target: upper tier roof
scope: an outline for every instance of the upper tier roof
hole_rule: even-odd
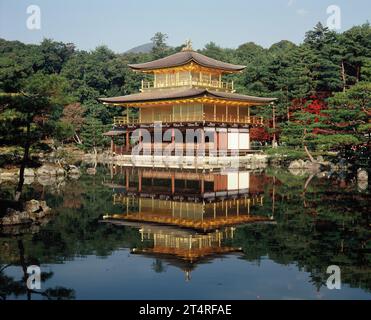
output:
[[[165,100],[182,99],[202,97],[219,98],[219,99],[236,101],[252,103],[259,105],[260,104],[267,104],[278,99],[274,98],[269,98],[250,96],[240,94],[223,92],[213,91],[207,89],[189,88],[180,88],[182,89],[162,90],[156,90],[144,92],[123,96],[114,97],[108,98],[99,98],[99,101],[106,103],[120,104],[121,103],[125,104]]]
[[[209,68],[221,70],[227,72],[235,72],[242,71],[246,67],[242,65],[236,65],[220,61],[213,59],[194,51],[190,50],[185,50],[160,59],[144,63],[136,64],[129,64],[129,67],[135,70],[144,71],[149,71],[166,68],[179,67],[187,64],[193,62],[201,66]]]

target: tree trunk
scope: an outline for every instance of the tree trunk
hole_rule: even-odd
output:
[[[305,137],[307,133],[307,131],[308,130],[304,129],[303,142],[304,149],[309,158],[311,162],[315,162],[315,160],[309,151],[309,150],[306,145],[305,142]]]
[[[16,190],[14,199],[15,201],[19,201],[22,192],[24,181],[24,173],[26,165],[29,159],[29,152],[31,143],[30,142],[30,127],[31,125],[30,120],[27,124],[26,133],[26,140],[24,148],[24,153],[20,169],[19,176],[19,181]]]
[[[358,65],[356,71],[356,82],[359,82],[360,80],[361,66]]]
[[[82,143],[81,139],[80,138],[76,132],[74,135],[74,139],[76,143],[81,145]]]
[[[309,158],[311,162],[315,162],[315,160],[311,154],[310,153],[306,145],[304,145],[304,149]]]
[[[342,61],[341,64],[341,74],[343,85],[343,92],[347,91],[346,90],[346,77],[345,70],[344,61]]]

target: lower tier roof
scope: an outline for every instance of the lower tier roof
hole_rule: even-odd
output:
[[[213,98],[230,101],[236,101],[249,103],[257,105],[261,105],[268,104],[278,99],[275,98],[259,97],[226,92],[212,91],[207,89],[191,88],[183,88],[179,89],[169,89],[148,91],[124,96],[105,98],[99,98],[98,100],[104,103],[129,105],[135,103],[139,103],[160,101],[180,99],[187,99],[204,97],[207,98]]]

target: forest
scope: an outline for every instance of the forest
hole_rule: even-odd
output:
[[[284,39],[268,48],[264,48],[252,42],[243,43],[236,49],[224,48],[212,42],[207,43],[200,52],[212,58],[236,64],[247,65],[242,73],[227,76],[234,81],[237,92],[245,94],[279,98],[274,107],[268,106],[256,109],[256,113],[270,120],[270,128],[252,130],[251,137],[269,153],[272,139],[277,139],[278,147],[274,152],[289,153],[299,157],[307,157],[303,149],[307,148],[313,154],[337,154],[346,152],[348,159],[356,159],[361,153],[369,158],[371,126],[370,118],[371,112],[370,100],[371,92],[371,28],[368,22],[338,34],[319,23],[305,34],[303,43],[297,45]],[[157,59],[180,51],[183,46],[171,47],[167,44],[167,35],[158,32],[152,37],[153,47],[150,53],[116,53],[105,46],[100,46],[89,52],[77,49],[74,44],[45,39],[39,44],[26,44],[16,41],[0,40],[0,166],[19,163],[34,158],[40,151],[47,152],[68,145],[73,145],[84,151],[103,150],[109,143],[101,134],[112,126],[112,118],[121,114],[122,109],[104,106],[96,100],[100,97],[124,95],[137,92],[144,75],[132,72],[127,65]]]

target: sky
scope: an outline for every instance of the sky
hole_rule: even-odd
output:
[[[174,46],[182,45],[187,39],[191,39],[195,49],[201,49],[211,40],[222,47],[235,48],[244,43],[252,41],[266,48],[281,40],[289,40],[296,43],[302,42],[306,31],[311,30],[318,21],[326,24],[329,15],[326,11],[329,5],[337,5],[341,12],[340,28],[337,32],[342,32],[356,25],[371,21],[371,0],[365,0],[214,0],[58,0],[0,0],[0,37],[9,40],[17,40],[27,43],[39,43],[44,37],[67,43],[73,42],[78,49],[91,50],[100,45],[106,45],[116,52],[123,52],[141,44],[148,43],[156,31],[168,34],[168,44]],[[27,29],[27,22],[32,14],[26,12],[29,5],[37,5],[40,9],[40,29]]]

